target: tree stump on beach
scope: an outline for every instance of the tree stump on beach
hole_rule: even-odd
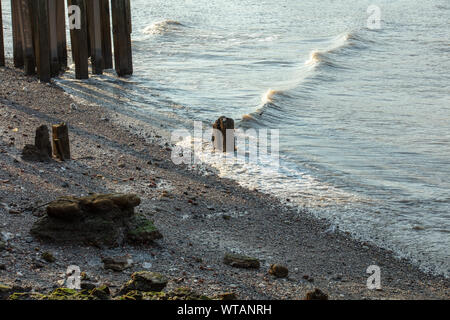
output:
[[[59,125],[53,125],[52,129],[53,137],[52,142],[53,140],[53,151],[55,156],[62,161],[71,159],[69,133],[67,125],[63,123]]]
[[[214,145],[214,149],[224,152],[234,152],[235,150],[234,123],[233,119],[222,116],[213,124],[213,133],[212,140]]]

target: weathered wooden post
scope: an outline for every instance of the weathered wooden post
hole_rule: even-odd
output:
[[[88,66],[88,34],[86,12],[86,4],[85,0],[68,0],[68,6],[78,6],[80,9],[80,28],[78,29],[72,26],[70,32],[71,36],[72,50],[73,59],[75,64],[75,73],[77,79],[89,79]],[[76,11],[71,12],[69,9],[69,23],[72,15],[76,16]]]
[[[13,57],[14,67],[19,68],[23,67],[24,63],[23,54],[22,39],[20,26],[19,15],[19,0],[11,0],[11,12],[12,22],[13,44]]]
[[[111,20],[109,0],[100,0],[101,6],[101,19],[102,41],[102,48],[104,69],[113,69],[112,50],[111,27]]]
[[[129,0],[111,0],[112,10],[113,29],[115,64],[115,69],[119,77],[131,75],[133,72],[131,45],[131,20],[130,4]]]
[[[4,45],[3,30],[2,13],[2,9],[1,0],[0,1],[0,67],[3,66],[5,66]]]
[[[50,37],[48,9],[48,0],[35,0],[33,7],[35,10],[35,14],[37,17],[37,23],[36,27],[37,31],[35,34],[35,46],[36,58],[38,74],[40,81],[45,82],[49,82],[51,78],[51,66]]]
[[[103,74],[103,64],[102,41],[101,18],[101,11],[100,0],[87,0],[88,22],[89,29],[90,51],[91,56],[92,70],[93,74]]]
[[[50,54],[51,76],[57,76],[61,69],[58,52],[58,41],[57,18],[57,9],[56,2],[61,0],[48,0],[48,8],[49,30]]]
[[[224,152],[234,152],[236,148],[235,143],[235,124],[233,119],[222,116],[213,124],[213,134],[212,138],[214,149]]]
[[[71,156],[70,148],[69,133],[67,125],[63,123],[59,125],[52,125],[52,135],[53,149],[54,155],[62,161],[66,160],[70,160]]]
[[[62,0],[57,0],[56,2],[57,22],[56,20],[57,28],[57,46],[60,68],[62,71],[66,70],[68,65],[67,52],[66,28],[66,23],[65,16],[66,18],[65,9],[65,2]]]
[[[24,66],[24,70],[26,75],[34,75],[36,70],[36,62],[34,49],[33,38],[33,28],[32,17],[33,13],[32,6],[31,2],[35,0],[20,0],[19,9],[19,18],[22,31],[21,33],[22,39],[23,52]]]

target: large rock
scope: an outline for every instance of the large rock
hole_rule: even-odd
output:
[[[147,292],[159,292],[163,290],[167,286],[168,280],[165,276],[159,273],[155,272],[142,271],[140,272],[132,273],[131,280],[121,287],[119,295],[125,295],[132,291]]]
[[[231,266],[236,268],[253,269],[259,269],[260,265],[260,263],[258,259],[242,255],[229,253],[224,256],[224,263]]]
[[[64,197],[50,203],[46,209],[46,215],[35,223],[30,231],[32,235],[42,240],[64,243],[81,243],[89,245],[115,247],[127,242],[140,244],[152,241],[162,237],[151,221],[144,216],[135,214],[134,208],[140,204],[140,198],[133,194],[107,194],[105,195],[94,195],[80,198],[72,197]]]

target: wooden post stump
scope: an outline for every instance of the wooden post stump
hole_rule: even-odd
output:
[[[212,140],[214,144],[214,149],[224,152],[235,152],[235,145],[234,130],[235,128],[233,119],[222,116],[213,124],[213,135]]]
[[[33,7],[31,2],[35,0],[20,0],[19,17],[20,15],[20,23],[22,27],[22,44],[23,48],[24,70],[26,75],[34,75],[36,71],[36,63],[33,39]]]
[[[86,4],[85,0],[68,0],[68,6],[75,5],[79,6],[81,13],[80,11],[81,24],[80,29],[71,29],[70,32],[71,36],[72,50],[73,60],[75,64],[75,74],[77,79],[89,79],[88,62],[88,32],[86,12]]]
[[[1,0],[0,1],[0,67],[3,66],[5,66],[4,45],[3,30],[2,13],[2,9]]]
[[[57,0],[56,4],[57,20],[56,22],[57,26],[57,47],[59,63],[61,71],[66,70],[68,65],[67,50],[66,27],[66,23],[65,16],[66,18],[65,7],[65,3],[61,0]]]
[[[14,67],[19,68],[23,67],[24,65],[23,51],[22,40],[19,15],[20,10],[19,1],[21,0],[11,0],[11,12],[12,22],[13,44],[13,57]]]
[[[102,48],[104,69],[113,69],[112,50],[111,27],[111,20],[109,0],[100,0],[101,8],[101,20],[102,42]]]
[[[53,152],[55,156],[62,161],[71,159],[69,133],[67,125],[63,123],[59,125],[53,125],[52,129],[53,137],[52,141],[53,143]]]
[[[115,67],[118,76],[121,77],[133,74],[132,56],[131,47],[131,23],[130,19],[131,15],[130,10],[130,4],[129,0],[112,0],[111,4],[112,8],[113,30],[114,45]]]
[[[102,46],[101,13],[101,7],[100,0],[87,0],[88,22],[89,36],[90,52],[92,68],[92,74],[102,74],[104,65],[103,60]]]

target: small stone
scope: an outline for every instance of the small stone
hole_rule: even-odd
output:
[[[287,267],[277,264],[272,264],[268,272],[272,275],[278,278],[285,278],[287,277],[289,272]]]
[[[12,209],[10,209],[9,212],[9,214],[15,215],[19,215],[22,213],[20,211]]]
[[[128,257],[124,256],[122,257],[106,257],[102,259],[102,261],[104,265],[104,269],[111,270],[118,272],[121,272],[131,267],[132,262]]]
[[[90,290],[88,291],[95,289],[96,287],[97,286],[93,283],[89,282],[83,282],[85,281],[81,282],[80,287],[83,290]]]
[[[43,260],[44,260],[49,263],[52,263],[56,261],[56,258],[49,252],[43,252],[41,256]]]
[[[168,280],[165,276],[159,273],[146,271],[143,271],[134,273],[131,277],[131,280],[124,285],[120,290],[119,295],[124,295],[132,291],[151,292],[159,292],[163,290],[167,286]]]
[[[229,253],[227,254],[226,254],[223,261],[226,264],[236,268],[253,269],[259,269],[260,265],[260,263],[258,259],[242,255]]]
[[[328,295],[323,292],[319,289],[315,289],[315,290],[306,294],[305,300],[328,300]]]
[[[238,298],[236,294],[231,292],[229,293],[224,293],[217,295],[217,298],[224,301],[229,301],[238,300]]]

